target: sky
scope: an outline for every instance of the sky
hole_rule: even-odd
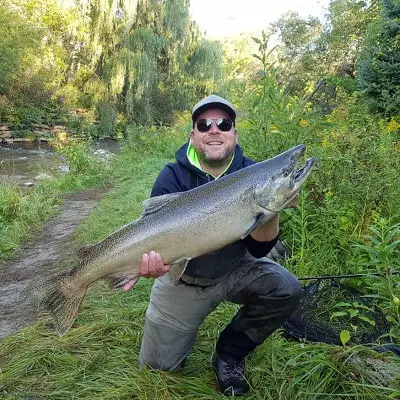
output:
[[[190,0],[190,9],[192,17],[197,23],[209,39],[221,39],[231,36],[238,36],[241,32],[258,33],[268,26],[270,22],[276,21],[283,13],[290,10],[297,11],[301,17],[306,17],[310,15],[321,17],[325,14],[324,10],[329,6],[329,0],[232,0]]]

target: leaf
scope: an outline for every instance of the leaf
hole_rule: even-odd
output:
[[[339,312],[335,312],[331,315],[330,320],[332,320],[332,319],[337,317],[346,316],[348,315],[347,312],[341,311],[337,311]]]
[[[360,309],[362,309],[373,312],[373,309],[369,307],[364,305],[357,302],[353,302],[353,307]]]
[[[351,337],[351,335],[349,331],[347,330],[342,330],[340,334],[340,338],[341,342],[343,345],[344,347],[347,344]]]
[[[367,322],[373,326],[374,326],[376,325],[375,321],[367,317],[361,315],[357,317],[359,318],[359,319],[364,321]]]
[[[357,332],[358,326],[356,325],[350,324],[355,333]]]
[[[336,307],[351,307],[351,304],[346,302],[338,302],[340,303],[336,303],[335,306]]]
[[[259,38],[253,37],[251,37],[252,40],[258,44],[260,44],[261,46],[262,42]]]
[[[350,315],[351,319],[352,318],[356,317],[359,313],[359,310],[353,309],[349,309],[348,311]]]

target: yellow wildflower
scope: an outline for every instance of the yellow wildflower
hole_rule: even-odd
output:
[[[305,127],[309,125],[309,122],[307,120],[301,119],[300,118],[299,124],[300,126]]]
[[[336,131],[332,131],[331,134],[332,137],[335,138],[339,138],[341,137],[341,133]]]
[[[274,125],[271,125],[271,132],[279,132],[278,128]]]
[[[321,144],[322,148],[326,149],[329,145],[329,143],[326,137],[324,137],[321,142]]]
[[[395,132],[399,130],[400,129],[400,125],[393,117],[387,125],[386,128],[388,132]]]

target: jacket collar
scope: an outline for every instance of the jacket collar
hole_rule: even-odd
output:
[[[175,154],[177,162],[182,165],[196,173],[198,175],[203,177],[209,175],[201,169],[201,166],[195,149],[191,146],[189,141],[183,145]],[[239,145],[236,145],[234,154],[230,163],[226,169],[219,177],[230,173],[239,169],[242,163],[243,159],[243,154],[242,150]]]

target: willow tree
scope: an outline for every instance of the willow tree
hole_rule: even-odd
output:
[[[101,58],[101,71],[93,77],[87,84],[93,94],[102,123],[103,133],[112,130],[115,125],[117,113],[121,114],[128,123],[149,124],[171,123],[176,110],[187,109],[199,92],[203,95],[204,80],[208,82],[206,86],[209,91],[215,89],[214,82],[218,80],[221,64],[220,49],[216,45],[201,38],[196,24],[191,21],[189,13],[189,2],[185,0],[171,0],[163,2],[140,0],[137,4],[131,26],[120,30],[119,40],[113,48],[114,50]]]
[[[185,109],[193,101],[205,79],[218,80],[218,72],[209,74],[209,70],[217,71],[221,65],[220,57],[207,57],[216,48],[209,42],[202,39],[196,24],[191,21],[189,13],[189,2],[185,0],[172,0],[156,3],[152,1],[143,0],[138,3],[136,20],[126,44],[127,49],[135,55],[129,59],[135,60],[132,66],[134,78],[126,82],[125,98],[126,113],[131,121],[143,123],[154,122],[158,123],[171,122],[174,110]]]

